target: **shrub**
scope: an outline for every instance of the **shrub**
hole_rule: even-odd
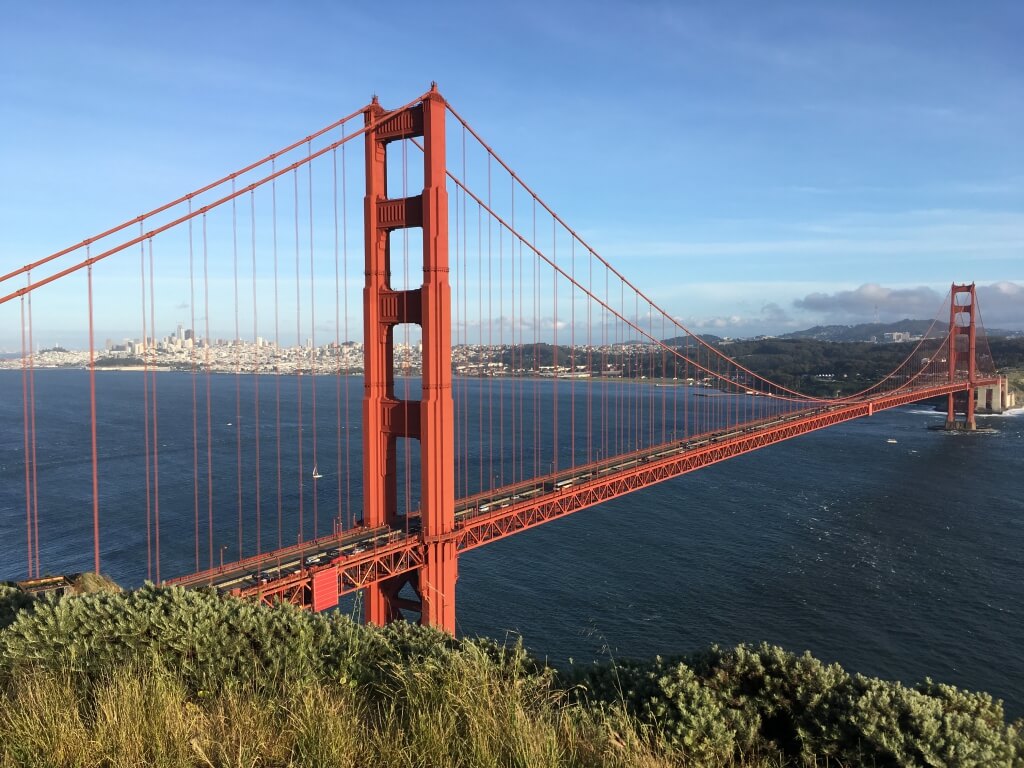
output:
[[[1020,723],[1008,726],[1001,703],[989,696],[927,681],[915,687],[846,673],[841,667],[768,645],[710,649],[694,655],[572,667],[558,675],[526,654],[520,642],[507,646],[484,639],[455,639],[439,631],[401,622],[382,628],[362,627],[346,616],[310,614],[285,604],[270,607],[198,591],[148,586],[130,593],[98,592],[76,596],[34,598],[0,585],[0,754],[21,763],[74,763],[69,749],[90,765],[95,750],[136,763],[157,761],[159,752],[189,762],[192,748],[214,764],[263,753],[267,764],[286,764],[296,756],[354,755],[364,745],[383,764],[417,750],[439,762],[447,750],[473,764],[686,765],[750,765],[752,761],[885,766],[1024,766]],[[361,735],[348,731],[327,742],[306,726],[321,702],[339,717],[352,718]],[[67,722],[67,739],[53,739],[45,731],[55,722]],[[172,731],[193,732],[196,742],[177,740]],[[162,709],[145,704],[160,698]],[[12,736],[4,748],[4,727]]]
[[[806,653],[798,656],[766,643],[756,648],[741,646],[729,651],[714,647],[702,653],[667,661],[659,658],[647,663],[602,664],[570,671],[564,681],[572,686],[577,699],[607,710],[619,707],[662,736],[669,745],[701,763],[727,762],[743,754],[780,754],[794,761],[809,762],[825,757],[843,764],[885,766],[1023,766],[1024,745],[1017,725],[1007,725],[1002,705],[987,694],[967,692],[928,681],[915,688],[873,678],[849,675],[840,666],[825,664]]]
[[[0,583],[0,631],[10,625],[21,610],[31,607],[34,601],[32,597],[11,585]]]

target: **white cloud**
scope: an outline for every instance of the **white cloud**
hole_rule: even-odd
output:
[[[794,301],[793,306],[797,309],[820,314],[837,322],[842,322],[844,318],[871,318],[876,315],[881,319],[930,318],[940,311],[941,296],[932,288],[925,286],[913,288],[889,288],[870,282],[852,290],[843,290],[832,293],[816,292]]]
[[[947,312],[942,293],[929,286],[893,288],[870,282],[855,289],[830,292],[813,292],[793,301],[794,308],[815,315],[827,323],[848,324],[871,321],[876,317],[884,322],[906,318],[927,319],[943,315]],[[977,286],[978,304],[983,323],[989,327],[1012,329],[1024,328],[1024,285],[1009,280]]]

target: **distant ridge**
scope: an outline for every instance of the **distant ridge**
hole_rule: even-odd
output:
[[[723,341],[723,337],[712,334],[701,334],[699,335],[691,335],[671,337],[663,340],[665,344],[676,347],[694,344],[697,338],[709,344],[717,344]]]
[[[807,329],[778,336],[782,339],[812,339],[824,341],[847,342],[869,342],[875,339],[880,341],[885,333],[905,332],[917,336],[925,334],[931,326],[931,321],[925,320],[913,320],[908,318],[891,323],[864,323],[853,325],[820,325]]]
[[[869,342],[873,340],[882,341],[884,334],[902,332],[917,336],[925,334],[931,326],[932,320],[914,320],[908,318],[890,323],[864,323],[853,325],[822,325],[778,336],[782,339],[813,339],[822,341],[845,342]],[[986,329],[988,337],[1011,337],[1024,336],[1024,332],[995,329]]]

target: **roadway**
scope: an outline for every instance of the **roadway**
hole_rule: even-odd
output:
[[[877,411],[964,390],[966,383],[948,384],[807,408],[613,457],[461,499],[456,501],[454,530],[448,535],[462,552],[667,479],[828,426],[873,414]],[[212,587],[221,592],[268,601],[279,599],[310,607],[325,607],[336,603],[339,596],[422,566],[425,541],[418,513],[412,514],[398,528],[358,526],[330,536],[254,556],[168,582],[187,587]]]

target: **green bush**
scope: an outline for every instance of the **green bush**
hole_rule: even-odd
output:
[[[558,765],[557,750],[586,753],[588,740],[600,744],[590,765],[633,764],[626,760],[606,762],[609,753],[655,757],[664,764],[727,765],[774,764],[776,757],[795,765],[826,761],[844,765],[901,766],[1024,766],[1021,724],[1007,725],[1001,703],[987,696],[928,681],[915,687],[849,674],[838,666],[768,645],[710,649],[686,657],[575,666],[557,675],[524,652],[521,642],[506,646],[486,639],[455,639],[439,631],[401,622],[383,628],[363,627],[344,615],[314,615],[284,604],[270,607],[206,592],[149,586],[127,593],[100,592],[76,596],[32,598],[0,584],[0,702],[67,699],[52,692],[66,686],[80,705],[83,750],[102,735],[96,707],[124,696],[111,690],[147,695],[124,680],[111,689],[112,672],[127,669],[155,670],[143,682],[160,688],[168,702],[186,700],[205,707],[194,722],[221,723],[214,704],[227,692],[236,691],[231,708],[254,696],[267,703],[289,696],[286,711],[253,709],[248,716],[275,722],[306,706],[303,691],[331,690],[339,708],[356,707],[384,764],[398,743],[390,736],[398,726],[423,735],[420,743],[406,733],[400,751],[428,743],[435,757],[456,734],[465,749],[501,756],[497,764],[537,761]],[[46,714],[27,713],[23,732],[29,735]],[[532,736],[525,742],[515,735],[530,724]],[[267,725],[266,744],[275,743],[274,727]],[[103,728],[122,734],[111,720]],[[38,749],[57,748],[43,740]],[[246,738],[242,730],[229,739]]]
[[[808,654],[796,655],[764,643],[756,648],[741,646],[729,651],[714,647],[702,653],[673,660],[600,664],[570,671],[565,678],[579,700],[608,709],[619,707],[653,729],[671,746],[702,763],[727,762],[743,754],[779,754],[798,762],[828,758],[843,764],[883,766],[1024,766],[1024,748],[1019,725],[1007,725],[1001,703],[984,694],[965,692],[950,686],[927,682],[913,689],[890,681],[850,675],[837,665],[826,665]]]
[[[0,630],[2,630],[13,622],[17,614],[22,610],[31,607],[34,601],[32,597],[12,585],[0,583]]]
[[[459,641],[438,630],[400,621],[381,628],[364,628],[343,614],[311,614],[284,603],[269,607],[252,602],[220,597],[210,591],[147,586],[128,593],[100,592],[64,598],[46,597],[24,603],[26,596],[15,590],[0,593],[0,610],[12,617],[0,637],[0,674],[9,675],[25,665],[82,674],[91,679],[118,665],[149,656],[176,671],[193,691],[217,689],[231,679],[278,680],[316,679],[364,684],[380,684],[393,666],[455,652],[467,641],[483,652],[495,663],[538,671],[520,647],[508,649],[486,640]],[[32,611],[18,611],[25,604],[35,605]]]

